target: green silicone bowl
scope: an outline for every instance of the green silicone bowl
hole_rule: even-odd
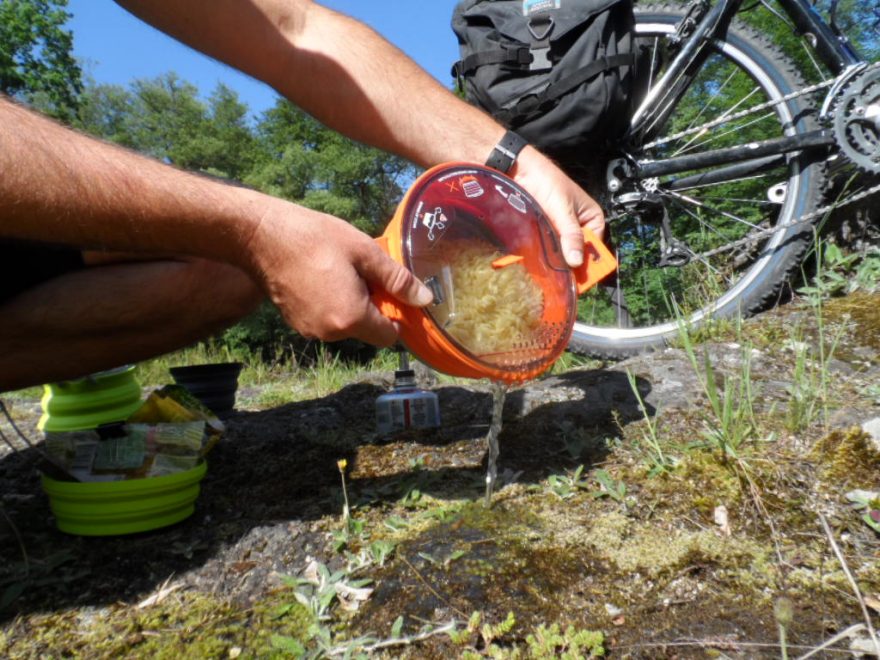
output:
[[[50,500],[50,506],[60,530],[67,533],[86,536],[102,536],[121,535],[157,529],[180,521],[191,515],[200,489],[200,482],[207,471],[207,464],[203,462],[194,468],[177,474],[148,478],[109,482],[92,482],[86,483],[58,481],[43,475],[42,485]]]
[[[39,429],[46,432],[63,432],[94,428],[104,423],[124,420],[141,406],[141,390],[134,374],[135,366],[126,366],[120,368],[95,374],[76,380],[45,385],[41,403],[43,414],[38,424]]]

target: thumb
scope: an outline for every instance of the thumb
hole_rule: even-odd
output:
[[[434,301],[434,294],[407,269],[393,260],[378,247],[374,246],[365,260],[360,275],[372,285],[380,288],[404,304],[416,307],[423,307]]]

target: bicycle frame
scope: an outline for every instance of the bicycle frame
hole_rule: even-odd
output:
[[[655,82],[633,117],[627,139],[630,144],[637,145],[649,142],[658,132],[712,51],[713,40],[724,33],[745,0],[720,0],[710,7],[707,0],[702,0],[701,4],[693,7],[704,11],[702,17],[694,26],[691,33],[682,38],[680,49],[661,78]],[[829,148],[835,141],[832,132],[823,129],[788,137],[752,144],[637,164],[638,176],[643,179],[681,173],[707,167],[724,166],[710,172],[683,178],[669,184],[671,189],[688,187],[698,179],[700,183],[721,182],[756,173],[777,166],[786,154],[814,148]],[[836,76],[864,62],[847,40],[824,21],[806,0],[777,0],[800,33],[806,36],[823,63]]]

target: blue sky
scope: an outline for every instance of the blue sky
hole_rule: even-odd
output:
[[[127,84],[137,78],[151,78],[169,71],[196,85],[203,96],[207,96],[218,82],[222,82],[239,93],[240,97],[256,115],[271,106],[275,99],[274,91],[262,84],[183,45],[133,17],[110,0],[69,0],[68,10],[73,16],[67,25],[74,33],[74,55],[81,60],[84,71],[99,83]],[[444,85],[450,85],[449,68],[457,57],[457,43],[450,27],[450,18],[456,0],[322,0],[322,4],[364,21],[409,55]]]

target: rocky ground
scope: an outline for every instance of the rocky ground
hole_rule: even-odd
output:
[[[262,657],[303,653],[341,655],[351,646],[394,657],[556,656],[567,650],[576,658],[599,652],[617,658],[762,657],[800,657],[855,625],[855,629],[812,657],[835,657],[868,634],[862,630],[880,623],[880,537],[844,497],[854,489],[880,491],[880,455],[870,431],[880,425],[880,295],[861,295],[829,303],[820,318],[812,307],[791,305],[734,328],[722,328],[696,349],[709,354],[712,368],[695,368],[681,347],[625,361],[571,369],[512,390],[506,399],[499,465],[501,485],[488,509],[482,501],[491,397],[487,383],[441,380],[437,385],[444,426],[380,440],[374,432],[374,400],[389,385],[390,374],[368,374],[328,397],[261,410],[251,404],[259,392],[243,390],[224,436],[212,453],[194,516],[168,529],[118,538],[78,538],[57,531],[39,482],[37,457],[28,450],[0,455],[0,527],[2,615],[0,655],[11,657]],[[734,395],[726,417],[713,414],[703,383],[708,375]],[[21,426],[33,434],[40,402],[17,398],[8,404]],[[344,459],[351,518],[345,519],[339,460]],[[726,452],[711,437],[742,438]],[[829,351],[818,353],[820,329]],[[453,620],[459,633],[445,634]]]

